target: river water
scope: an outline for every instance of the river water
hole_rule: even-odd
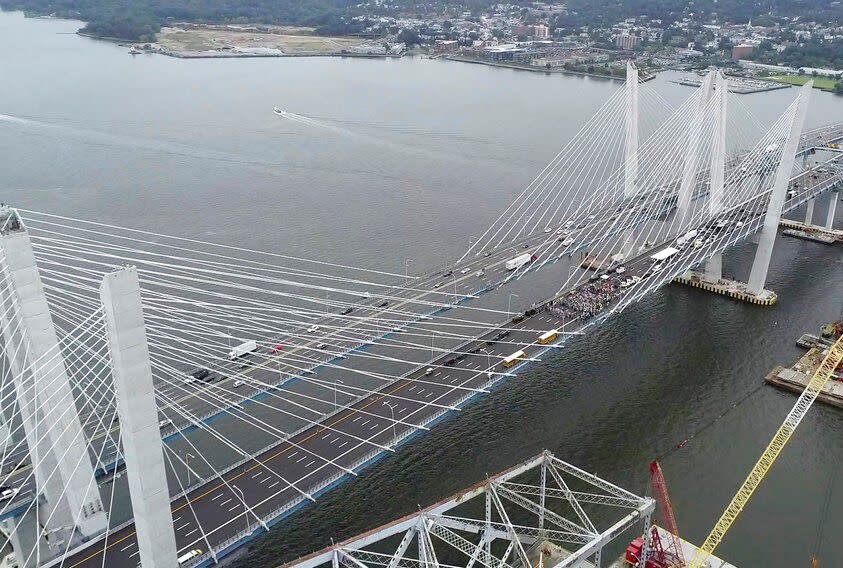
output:
[[[77,22],[24,18],[18,13],[0,13],[0,200],[27,208],[218,242],[400,272],[407,257],[417,272],[448,261],[466,248],[620,84],[598,79],[538,74],[427,59],[375,60],[311,58],[188,61],[154,56],[128,56],[125,48],[76,36]],[[843,296],[843,265],[839,249],[779,238],[768,283],[781,298],[775,307],[762,309],[680,287],[668,287],[477,402],[355,480],[330,493],[256,543],[242,566],[269,566],[349,536],[430,503],[546,448],[568,461],[640,493],[647,492],[647,463],[661,454],[679,525],[686,538],[701,542],[790,407],[795,397],[758,384],[771,367],[797,357],[794,339],[840,313]],[[737,566],[806,566],[815,552],[826,566],[843,566],[843,482],[829,492],[831,479],[843,476],[843,413],[818,405],[811,412],[719,551]],[[796,93],[790,89],[741,98],[763,123],[782,111]],[[843,119],[843,99],[816,91],[807,120],[808,126]],[[745,278],[754,247],[748,243],[727,255],[725,271]],[[667,100],[677,102],[691,92],[660,77],[651,84]],[[275,105],[306,118],[298,121],[280,120],[271,113]],[[715,419],[752,391],[752,395],[720,419]],[[827,498],[832,501],[822,524],[819,515]],[[680,451],[675,445],[700,430]]]

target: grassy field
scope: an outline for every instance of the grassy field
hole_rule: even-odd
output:
[[[158,35],[158,44],[174,52],[197,52],[236,48],[242,49],[259,48],[278,49],[289,55],[321,53],[335,53],[364,42],[355,38],[317,36],[311,35],[312,28],[278,28],[269,33],[259,33],[216,28],[208,26],[191,29],[163,28]]]
[[[833,90],[837,80],[835,79],[823,77],[814,77],[806,75],[786,75],[782,76],[776,76],[768,77],[770,80],[782,83],[799,86],[803,85],[807,82],[812,79],[814,80],[814,88],[831,91]]]

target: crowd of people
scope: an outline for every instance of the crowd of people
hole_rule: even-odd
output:
[[[572,291],[559,300],[553,302],[549,308],[552,313],[565,319],[581,318],[586,319],[592,317],[600,312],[610,304],[617,296],[620,290],[619,282],[614,278],[605,279],[583,285]]]

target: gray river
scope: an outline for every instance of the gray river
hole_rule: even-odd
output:
[[[76,36],[78,22],[24,19],[20,13],[0,13],[0,201],[32,209],[240,246],[401,272],[408,257],[417,273],[457,257],[621,84],[599,79],[547,75],[417,58],[390,60],[311,58],[188,61],[156,56],[129,56],[125,48]],[[355,480],[322,497],[318,503],[282,523],[239,560],[243,566],[268,567],[415,510],[546,448],[562,458],[641,494],[648,490],[648,461],[660,455],[683,536],[701,542],[795,400],[793,395],[758,385],[773,365],[790,363],[800,352],[793,340],[839,314],[843,297],[843,264],[839,248],[779,238],[767,286],[780,293],[775,308],[758,308],[682,287],[666,288],[479,400]],[[813,553],[827,566],[843,566],[843,482],[830,491],[832,476],[843,477],[843,413],[821,405],[814,408],[720,549],[720,555],[738,566],[808,566]],[[740,99],[763,122],[774,118],[796,93],[787,89]],[[843,98],[815,91],[807,121],[809,126],[843,119]],[[746,278],[754,246],[746,243],[726,256],[725,272]],[[674,104],[691,92],[661,76],[649,85]],[[275,105],[307,118],[302,121],[282,120],[272,114]],[[819,518],[826,499],[832,499],[826,519]],[[681,450],[674,447],[697,432]],[[822,202],[815,218],[825,218]]]

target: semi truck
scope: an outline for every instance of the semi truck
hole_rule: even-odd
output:
[[[257,350],[257,344],[255,340],[249,340],[238,345],[232,348],[229,353],[229,359],[234,360],[241,356],[246,354]]]
[[[506,270],[510,271],[515,270],[531,262],[537,258],[536,256],[526,253],[507,261],[505,265]]]

